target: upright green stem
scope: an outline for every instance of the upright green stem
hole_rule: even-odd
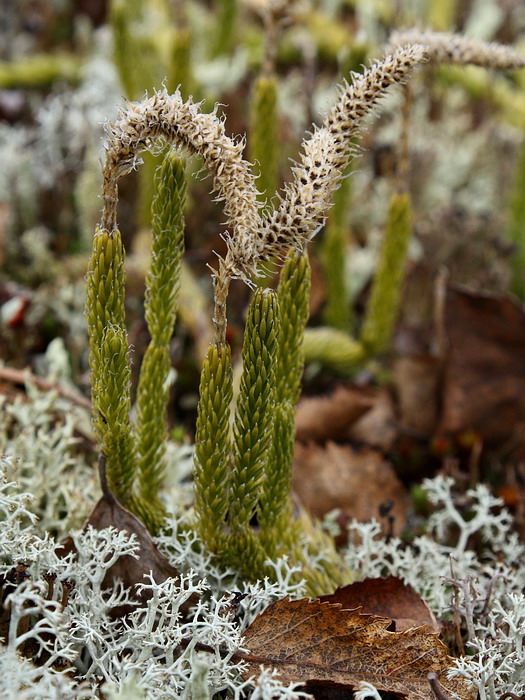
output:
[[[270,290],[257,289],[253,295],[247,318],[242,355],[243,368],[234,424],[234,457],[235,465],[231,479],[231,492],[229,520],[233,541],[239,533],[249,530],[250,521],[256,511],[272,436],[273,414],[275,403],[275,365],[277,337],[279,326],[279,307],[276,293]]]
[[[143,360],[140,374],[137,397],[137,430],[139,461],[139,496],[149,503],[156,502],[160,522],[163,515],[163,509],[158,497],[165,473],[165,443],[167,432],[168,377],[171,367],[169,346],[176,318],[181,260],[184,250],[184,207],[186,190],[184,161],[169,151],[155,177],[155,196],[152,206],[152,241],[151,264],[146,277],[145,315],[151,340]]]
[[[250,111],[250,128],[249,132],[250,154],[250,160],[259,166],[260,175],[257,181],[257,186],[260,193],[259,200],[269,202],[275,193],[278,182],[279,150],[277,106],[277,83],[274,75],[268,76],[259,76],[254,86]]]
[[[380,252],[379,260],[365,319],[361,335],[361,343],[370,357],[386,349],[389,344],[398,313],[401,296],[401,289],[407,253],[412,231],[412,224],[410,200],[408,193],[397,193],[392,196],[386,228]]]
[[[323,317],[326,324],[342,331],[351,332],[351,321],[350,298],[347,277],[346,263],[348,248],[348,214],[351,189],[350,184],[350,178],[346,176],[334,196],[334,205],[330,211],[322,245],[322,252],[321,257],[324,269],[327,289],[327,301],[323,313]]]
[[[218,553],[223,549],[225,541],[225,526],[228,509],[229,477],[231,458],[230,429],[230,414],[233,391],[233,379],[229,346],[225,345],[210,345],[201,374],[199,399],[195,440],[195,469],[194,474],[195,510],[199,534],[211,552]]]
[[[217,12],[217,18],[215,24],[217,31],[213,48],[213,55],[216,56],[229,53],[233,46],[236,28],[238,11],[238,0],[216,0],[214,4]]]
[[[309,314],[310,268],[307,254],[290,251],[282,270],[277,291],[280,313],[280,328],[277,341],[275,380],[275,407],[272,440],[258,506],[259,537],[267,555],[273,558],[284,544],[283,533],[291,530],[292,514],[290,499],[295,432],[295,405],[299,399],[301,379],[304,365],[303,334]]]
[[[125,328],[124,295],[125,284],[124,275],[124,252],[120,232],[116,228],[111,234],[105,229],[98,229],[94,237],[92,254],[88,268],[86,298],[86,312],[90,343],[90,358],[94,430],[107,458],[107,479],[112,492],[124,502],[129,502],[136,470],[135,440],[129,420],[130,398],[128,347]]]

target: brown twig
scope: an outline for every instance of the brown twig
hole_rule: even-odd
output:
[[[60,385],[39,377],[31,373],[29,369],[19,370],[12,368],[0,367],[0,380],[11,382],[15,384],[24,384],[28,381],[32,382],[37,388],[46,391],[55,391],[63,397],[81,407],[91,410],[91,402],[86,398],[77,392]]]
[[[491,599],[493,592],[494,586],[497,580],[505,576],[501,573],[496,573],[491,579],[488,586],[487,590],[487,594],[484,603],[483,608],[480,614],[480,617],[485,617],[488,615]]]
[[[453,585],[453,619],[454,625],[456,646],[461,656],[465,656],[465,651],[461,631],[459,604],[459,593],[457,587]],[[450,562],[451,580],[456,580],[453,568],[453,559],[451,556]]]
[[[98,468],[99,480],[103,496],[106,500],[108,502],[112,504],[119,504],[117,497],[112,492],[108,484],[107,477],[106,467],[107,463],[107,459],[106,455],[103,451],[99,453],[98,462]]]
[[[442,577],[444,581],[463,593],[463,597],[464,607],[463,611],[468,633],[468,640],[470,641],[476,638],[476,635],[474,625],[474,607],[477,599],[474,587],[474,576],[470,575],[460,580],[447,577]]]
[[[437,699],[438,700],[451,700],[450,698],[443,690],[437,679],[437,674],[433,672],[426,675],[432,690]]]

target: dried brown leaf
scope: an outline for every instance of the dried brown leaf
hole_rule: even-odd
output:
[[[350,426],[374,405],[374,397],[364,389],[338,386],[333,393],[327,396],[308,398],[301,400],[296,415],[296,436],[298,440],[323,442],[330,439],[334,440],[344,437],[348,432]]]
[[[374,518],[379,518],[381,508],[388,504],[394,533],[398,534],[403,530],[406,520],[407,494],[392,467],[377,451],[367,448],[357,450],[347,445],[343,446],[330,442],[323,446],[313,444],[303,445],[297,442],[294,460],[293,489],[306,509],[317,517],[322,517],[328,512],[334,509],[339,509],[351,517],[361,521],[368,521]]]
[[[130,555],[123,555],[108,570],[103,582],[103,588],[111,588],[115,579],[120,579],[126,588],[133,592],[136,584],[142,584],[148,580],[144,577],[151,573],[156,583],[162,583],[168,578],[178,579],[180,575],[179,571],[171,565],[166,556],[159,551],[144,524],[132,513],[120,504],[111,494],[106,492],[98,502],[91,514],[86,521],[83,530],[90,525],[98,530],[110,527],[125,531],[130,534],[134,534],[138,543],[138,559]],[[71,551],[77,551],[72,538],[68,538],[59,549],[58,553],[64,555]],[[193,595],[184,605],[183,612],[187,611],[197,601]],[[129,609],[119,608],[112,611],[116,617],[126,613]],[[137,603],[142,604],[148,596],[142,594],[137,596]]]
[[[293,683],[312,684],[319,686],[336,684],[354,691],[360,681],[372,683],[381,691],[402,694],[409,700],[436,700],[427,678],[429,673],[434,673],[446,694],[455,694],[462,700],[473,700],[475,693],[464,679],[447,680],[446,674],[452,663],[445,647],[434,634],[429,634],[419,628],[397,633],[387,631],[390,620],[343,609],[338,605],[307,599],[292,601],[286,598],[272,604],[256,618],[245,634],[244,645],[250,652],[242,657],[248,663],[243,677],[258,676],[261,664],[276,670],[283,684]]]
[[[427,625],[429,631],[438,633],[440,629],[435,617],[428,605],[410,586],[397,577],[389,576],[384,578],[368,578],[337,589],[333,594],[319,596],[320,601],[330,603],[340,603],[344,609],[353,609],[360,608],[361,614],[371,614],[393,620],[392,631],[400,632],[412,628]]]
[[[448,287],[446,291],[443,323],[446,347],[441,421],[439,427],[440,433],[457,433],[474,430],[485,444],[495,445],[514,440],[525,429],[525,366],[523,360],[525,353],[525,312],[512,298]]]

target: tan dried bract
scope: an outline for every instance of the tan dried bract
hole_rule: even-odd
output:
[[[512,47],[494,42],[486,42],[469,38],[462,35],[444,32],[422,31],[412,29],[394,32],[391,36],[389,51],[393,47],[418,44],[426,47],[430,61],[437,63],[447,63],[465,65],[473,65],[496,70],[511,70],[525,67],[525,56],[516,51]]]

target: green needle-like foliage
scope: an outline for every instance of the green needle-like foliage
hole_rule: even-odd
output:
[[[40,54],[20,57],[15,61],[0,61],[0,89],[43,89],[58,80],[68,82],[75,85],[80,81],[82,65],[80,57],[64,53],[55,54]]]
[[[90,360],[92,383],[92,396],[95,433],[106,454],[107,460],[107,480],[113,493],[126,503],[130,497],[136,466],[134,439],[129,422],[130,396],[128,355],[128,346],[125,331],[124,294],[124,251],[120,233],[117,229],[111,233],[98,229],[94,237],[92,254],[88,269],[87,284],[86,312],[90,341]]]
[[[345,332],[331,327],[319,327],[306,329],[304,337],[304,348],[306,361],[317,361],[339,373],[350,375],[354,374],[357,368],[367,358],[367,354],[362,344]]]
[[[229,53],[232,49],[235,36],[238,11],[238,0],[216,0],[214,4],[217,14],[217,18],[215,24],[217,31],[213,48],[213,56]]]
[[[508,236],[514,246],[514,254],[512,260],[512,275],[511,290],[523,301],[525,298],[525,138],[520,149],[512,190],[510,202],[508,230]]]
[[[93,242],[92,255],[88,266],[86,312],[90,336],[90,359],[92,371],[96,373],[100,364],[98,363],[103,331],[109,323],[122,325],[125,319],[124,302],[124,250],[120,233],[118,229],[110,233],[106,230],[97,229]]]
[[[455,21],[455,17],[457,9],[457,4],[456,0],[430,0],[427,9],[427,26],[431,27],[436,31],[449,31],[453,28]]]
[[[346,277],[346,263],[348,240],[348,217],[350,194],[350,177],[345,177],[334,196],[334,205],[330,211],[324,237],[321,257],[325,274],[327,302],[323,314],[325,323],[330,326],[346,332],[351,331],[351,321],[349,293]]]
[[[304,362],[303,335],[309,315],[309,301],[311,281],[311,272],[308,257],[306,253],[301,254],[291,251],[288,256],[281,272],[279,285],[277,291],[281,321],[277,349],[276,386],[276,399],[278,403],[289,402],[293,407],[299,399]]]
[[[389,343],[398,313],[401,295],[401,286],[407,253],[412,231],[412,223],[410,199],[408,193],[395,193],[391,199],[386,228],[380,252],[379,261],[361,334],[361,342],[369,356],[385,350]]]
[[[250,160],[259,165],[260,173],[257,183],[261,201],[269,201],[275,193],[278,182],[279,148],[277,104],[277,82],[275,76],[260,76],[255,83],[251,102],[249,139],[250,145]]]
[[[287,543],[282,534],[288,532],[292,522],[291,488],[292,466],[294,450],[295,430],[295,409],[288,400],[275,407],[274,414],[272,442],[268,457],[268,463],[258,505],[257,517],[259,525],[259,535],[261,543],[268,557],[273,558],[286,548]]]
[[[275,396],[276,404],[273,423],[273,437],[258,507],[258,520],[260,528],[260,539],[268,556],[273,557],[284,543],[282,533],[291,527],[291,504],[290,500],[295,431],[295,405],[299,399],[301,380],[304,365],[303,334],[309,316],[310,268],[307,253],[299,254],[291,250],[282,269],[277,292],[281,319],[276,351]]]
[[[338,586],[345,585],[352,582],[353,576],[352,572],[342,559],[336,549],[334,541],[330,534],[324,531],[316,520],[311,517],[305,510],[299,509],[298,517],[293,523],[293,528],[296,532],[295,541],[291,543],[292,560],[302,564],[302,575],[306,582],[306,590],[308,595],[314,597],[326,591],[333,592]],[[324,558],[321,565],[313,563],[319,552],[323,552]],[[300,545],[301,539],[308,543],[306,552]]]
[[[192,38],[189,29],[180,29],[174,33],[172,41],[168,71],[168,78],[167,85],[169,92],[173,92],[179,87],[183,98],[186,99],[191,95],[195,95],[195,84],[192,71],[191,60],[191,50]]]
[[[114,50],[114,59],[126,97],[130,100],[140,100],[146,92],[150,92],[159,86],[166,75],[167,52],[165,48],[169,41],[170,30],[167,3],[161,1],[153,3],[140,0],[111,0],[109,16],[112,30]],[[149,151],[143,154],[143,165],[139,173],[139,200],[138,207],[140,223],[145,226],[149,225],[150,208],[154,195],[154,175],[160,159]]]
[[[162,58],[159,48],[159,22],[156,16],[152,16],[153,6],[140,0],[111,0],[109,14],[113,36],[114,54],[114,59],[120,78],[128,99],[140,99],[146,90],[152,90],[162,79],[164,70]]]
[[[154,533],[162,526],[166,514],[158,495],[163,483],[166,469],[165,452],[165,442],[168,432],[166,408],[168,399],[167,378],[170,368],[170,354],[168,345],[159,346],[152,340],[147,349],[142,362],[137,393],[137,420],[136,425],[138,460],[137,487],[139,499],[149,504],[152,516],[145,520],[149,530]]]
[[[230,412],[233,393],[233,379],[229,345],[220,346],[210,345],[201,374],[198,410],[195,440],[195,468],[194,472],[195,506],[199,533],[209,550],[218,554],[224,546],[224,531],[228,510],[229,475],[231,458],[230,429]]]
[[[183,214],[186,190],[184,161],[169,151],[156,175],[155,184],[156,193],[152,206],[152,242],[151,265],[146,277],[145,315],[151,339],[142,364],[137,395],[137,443],[139,458],[139,471],[140,497],[150,503],[161,488],[165,470],[165,442],[168,428],[166,411],[168,398],[167,381],[171,366],[169,346],[176,318],[178,292],[179,288],[181,259],[184,251],[184,221]]]
[[[93,385],[93,396],[98,416],[95,420],[95,430],[102,449],[107,459],[106,476],[109,488],[126,505],[131,504],[135,461],[135,448],[129,416],[131,407],[130,394],[130,371],[127,336],[124,328],[118,325],[108,324],[104,330],[100,350],[101,369],[98,380]]]
[[[254,292],[249,308],[245,331],[242,356],[243,367],[234,425],[234,467],[231,478],[229,521],[233,548],[237,550],[239,534],[248,531],[250,521],[256,511],[261,491],[261,485],[271,443],[275,402],[275,366],[279,320],[279,306],[276,293],[268,289],[259,289]]]
[[[165,157],[161,166],[156,173],[155,184],[156,194],[152,204],[152,255],[151,266],[147,274],[146,283],[145,315],[152,340],[159,345],[165,345],[170,341],[176,316],[180,277],[181,260],[184,252],[184,209],[186,197],[186,185],[185,162],[170,150]]]

